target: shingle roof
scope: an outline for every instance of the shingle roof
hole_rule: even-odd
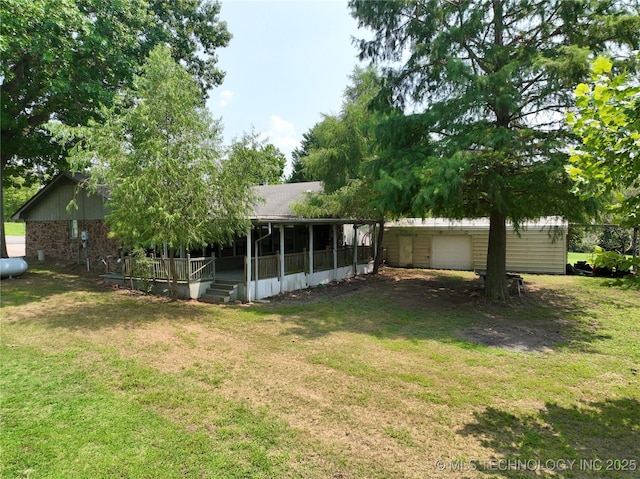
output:
[[[304,182],[302,183],[294,183],[257,186],[258,195],[264,199],[255,208],[255,215],[254,219],[263,220],[270,220],[295,219],[300,218],[290,209],[294,203],[303,201],[307,193],[318,193],[323,191],[322,182]]]
[[[254,209],[254,213],[251,219],[257,222],[286,221],[293,222],[303,221],[308,222],[334,222],[337,220],[328,218],[304,219],[293,213],[292,207],[295,203],[302,202],[308,193],[321,193],[323,189],[322,183],[318,181],[311,182],[265,185],[255,187],[260,198]],[[70,180],[83,186],[87,184],[88,175],[78,173],[62,172],[21,207],[11,218],[18,219],[33,205],[45,197],[54,184],[65,179]],[[96,193],[106,199],[110,197],[108,188],[98,187]]]

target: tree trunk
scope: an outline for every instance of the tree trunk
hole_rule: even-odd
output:
[[[171,301],[177,301],[178,297],[178,288],[176,267],[175,263],[174,250],[172,247],[169,251],[169,259],[170,279],[169,283],[170,285]]]
[[[485,279],[485,286],[484,295],[489,298],[502,301],[506,301],[508,297],[508,291],[506,277],[506,216],[502,213],[492,212],[490,218],[489,242],[487,256],[487,269]]]
[[[384,220],[379,221],[379,228],[377,244],[377,248],[375,254],[373,274],[377,274],[382,263],[383,259],[383,249],[382,245],[384,230]]]
[[[0,171],[0,258],[8,258],[8,254],[7,249],[5,232],[4,225],[4,196],[3,173],[1,168]]]

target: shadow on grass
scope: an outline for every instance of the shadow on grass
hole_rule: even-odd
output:
[[[506,303],[489,301],[481,296],[481,284],[478,280],[449,273],[426,272],[412,277],[395,277],[385,274],[351,282],[315,288],[299,294],[277,299],[261,311],[266,314],[280,313],[283,322],[291,324],[286,333],[314,339],[339,331],[368,334],[381,338],[423,340],[432,339],[459,343],[467,347],[493,347],[522,352],[541,351],[569,347],[589,352],[592,343],[612,338],[600,333],[597,322],[588,319],[594,317],[574,297],[561,291],[538,287]]]
[[[98,290],[96,284],[85,278],[72,274],[38,268],[31,268],[27,273],[17,278],[6,279],[2,280],[1,287],[1,303],[3,307],[25,306],[31,303],[35,303],[60,294],[67,294],[70,292],[80,290],[93,291]]]
[[[633,397],[582,404],[578,407],[563,407],[553,403],[547,403],[545,408],[533,414],[520,417],[493,407],[475,415],[475,422],[466,425],[459,433],[463,435],[476,437],[482,445],[493,450],[496,458],[501,458],[499,462],[479,459],[477,469],[494,476],[498,475],[510,478],[523,477],[537,477],[548,474],[558,474],[562,477],[640,477],[640,402]]]
[[[387,273],[315,288],[277,298],[270,304],[253,306],[246,313],[259,317],[276,315],[284,327],[283,335],[295,335],[313,339],[339,331],[370,335],[380,339],[436,340],[455,343],[467,348],[492,347],[513,351],[527,352],[569,347],[589,352],[593,344],[610,338],[599,333],[599,326],[575,298],[564,290],[535,288],[522,297],[503,303],[492,302],[480,297],[480,281],[463,275],[425,271],[406,272],[392,270]],[[27,307],[31,303],[60,295],[60,301],[52,301],[54,310],[36,321],[55,327],[98,329],[121,325],[133,327],[160,319],[187,319],[225,314],[222,308],[185,302],[170,303],[162,298],[133,295],[115,298],[112,289],[96,285],[96,278],[82,277],[58,271],[34,271],[3,293],[3,306]],[[62,297],[71,292],[78,296]]]
[[[5,287],[3,282],[2,299],[2,309],[15,307],[19,313],[3,312],[3,318],[10,323],[18,316],[21,322],[33,322],[53,328],[65,328],[71,330],[97,330],[115,327],[134,328],[146,323],[168,318],[189,319],[203,315],[202,305],[181,301],[173,303],[162,297],[144,295],[124,289],[116,291],[106,285],[100,285],[97,277],[86,277],[60,271],[42,269],[31,272]],[[46,300],[48,306],[41,305]],[[41,308],[47,308],[45,312]]]

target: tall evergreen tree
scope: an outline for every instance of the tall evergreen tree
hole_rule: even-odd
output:
[[[408,140],[406,147],[398,145],[392,134],[387,135],[397,155],[380,164],[380,181],[396,186],[392,191],[403,192],[403,182],[420,188],[410,199],[412,211],[460,218],[486,216],[490,218],[490,227],[485,294],[494,299],[505,299],[508,294],[506,282],[506,221],[517,223],[542,215],[571,213],[578,206],[568,193],[570,182],[564,170],[568,130],[563,122],[563,110],[573,102],[571,91],[587,74],[590,55],[605,50],[637,48],[640,41],[640,18],[637,1],[593,0],[397,0],[382,2],[350,0],[350,8],[359,25],[373,30],[373,39],[360,41],[361,57],[385,65],[394,62],[400,66],[384,68],[384,98],[393,104],[417,113],[411,117],[391,120],[389,127],[410,131],[401,135]],[[425,155],[424,142],[433,141],[434,155]]]
[[[168,248],[173,297],[177,297],[177,289],[174,253],[180,246],[190,249],[212,243],[229,243],[234,235],[244,233],[250,226],[249,218],[256,200],[251,178],[237,173],[233,163],[221,159],[221,138],[219,124],[212,119],[204,104],[198,83],[184,68],[172,59],[168,47],[159,46],[152,51],[141,75],[134,78],[134,88],[118,97],[114,107],[103,112],[105,123],[90,122],[88,127],[68,128],[57,124],[50,127],[60,135],[74,135],[80,140],[72,151],[72,158],[78,166],[90,167],[92,187],[107,186],[110,191],[109,207],[111,211],[106,218],[112,234],[126,245],[147,247],[166,244]]]
[[[290,175],[287,179],[287,183],[296,183],[310,181],[314,181],[315,179],[304,167],[304,159],[309,155],[309,151],[314,147],[318,145],[318,140],[314,133],[314,129],[317,124],[307,132],[303,134],[303,139],[299,147],[293,150],[292,155],[292,171]]]
[[[372,168],[367,165],[371,162],[374,145],[374,128],[383,116],[370,106],[380,88],[379,77],[373,68],[366,69],[356,68],[351,76],[351,83],[345,90],[342,108],[338,115],[325,115],[323,121],[315,125],[307,136],[315,141],[301,159],[304,171],[323,182],[324,192],[320,194],[310,195],[304,203],[295,207],[297,213],[309,217],[334,217],[360,219],[376,219],[379,223],[379,249],[376,253],[376,260],[374,268],[376,272],[382,261],[382,238],[385,216],[395,215],[399,208],[385,209],[387,204],[379,201],[378,193],[373,183]]]

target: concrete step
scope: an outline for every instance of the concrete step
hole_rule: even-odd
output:
[[[199,300],[208,303],[227,303],[237,299],[238,284],[235,282],[223,280],[218,280],[210,286]]]
[[[226,284],[217,282],[210,285],[209,289],[213,289],[223,291],[235,291],[239,288],[237,284]]]
[[[238,290],[236,289],[221,289],[217,287],[214,288],[210,287],[205,292],[205,294],[224,296],[230,296]]]
[[[199,298],[199,301],[207,303],[217,304],[230,302],[230,296],[222,296],[211,294],[205,293],[204,295]]]

